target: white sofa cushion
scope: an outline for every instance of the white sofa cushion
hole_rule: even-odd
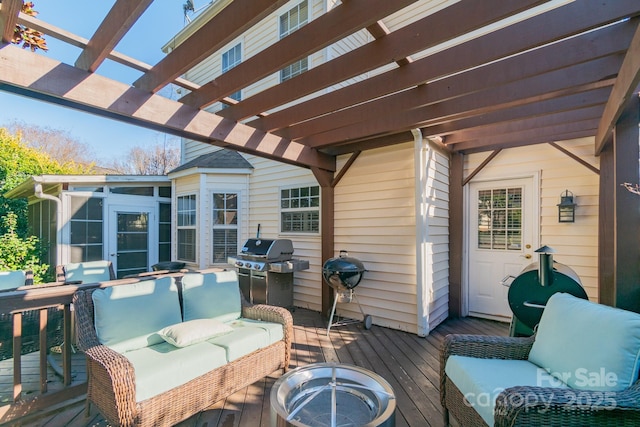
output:
[[[626,389],[638,379],[638,371],[640,367],[640,314],[630,312],[590,302],[565,293],[556,293],[549,299],[543,312],[534,343],[529,356],[530,361],[545,369],[552,375],[560,379],[574,389],[601,391],[618,391]]]
[[[516,386],[538,386],[560,388],[567,388],[566,385],[552,377],[544,370],[526,360],[515,360],[485,359],[453,355],[447,359],[445,371],[450,380],[454,383],[471,405],[489,426],[494,426],[494,409],[497,396],[505,389]]]
[[[222,335],[232,332],[233,328],[215,319],[196,319],[190,321],[178,323],[164,328],[159,331],[159,335],[167,342],[177,347],[185,347],[191,345]]]
[[[162,337],[157,333],[164,327],[181,322],[181,315],[177,287],[173,277],[164,277],[158,279],[111,287],[95,290],[92,294],[94,305],[95,328],[100,343],[108,346],[119,352],[123,352],[159,343],[163,341]]]
[[[241,305],[240,292],[237,274],[234,270],[208,273],[193,273],[185,274],[182,279],[183,291],[183,297],[184,321],[206,318],[213,318],[225,322],[231,321],[239,318],[241,314]]]
[[[208,342],[215,344],[225,349],[228,361],[233,361],[254,351],[261,349],[278,341],[283,338],[283,329],[281,324],[267,322],[253,321],[249,319],[241,319],[227,323],[233,328],[233,332],[208,340]]]
[[[136,393],[136,401],[140,402],[174,388],[217,368],[227,363],[225,350],[207,342],[203,342],[182,348],[177,347],[165,342],[154,345],[122,353],[132,364],[135,371]]]

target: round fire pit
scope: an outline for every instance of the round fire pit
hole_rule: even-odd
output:
[[[394,426],[396,401],[393,390],[387,381],[375,373],[356,366],[332,363],[318,363],[302,367],[289,372],[277,380],[272,389],[270,397],[272,426],[346,427],[367,426]]]

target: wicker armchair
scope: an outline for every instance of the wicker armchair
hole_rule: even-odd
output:
[[[509,387],[498,395],[495,408],[495,426],[640,426],[640,381],[636,381],[630,388],[619,392],[604,392],[538,387]],[[446,363],[450,355],[456,355],[481,358],[526,360],[536,337],[519,338],[467,335],[449,335],[444,339],[440,360],[440,395],[444,413],[445,425],[449,425],[449,413],[463,426],[483,426],[487,425],[461,392],[445,373]]]
[[[22,343],[21,354],[28,354],[39,350],[39,326],[40,310],[29,310],[22,312]],[[13,357],[13,314],[9,313],[0,313],[0,360],[9,359]],[[16,271],[6,271],[0,272],[0,291],[11,291],[23,286],[28,286],[33,285],[33,273],[29,270],[20,270]],[[47,342],[49,348],[62,344],[63,340],[63,311],[55,307],[48,308],[47,337]]]
[[[96,261],[91,261],[76,263],[71,263],[64,265],[56,265],[56,281],[67,283],[93,283],[112,280],[116,280],[116,275],[111,261],[100,260]]]

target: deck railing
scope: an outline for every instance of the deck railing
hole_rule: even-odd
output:
[[[86,393],[87,385],[86,380],[73,381],[71,367],[73,338],[73,312],[72,301],[73,295],[77,290],[111,286],[139,281],[139,277],[99,283],[73,284],[55,283],[22,287],[15,290],[0,292],[0,312],[12,320],[13,368],[13,390],[11,402],[2,404],[0,408],[0,424],[11,422],[31,414],[43,411],[60,404],[80,397]],[[23,317],[28,313],[30,318],[37,319],[39,331],[39,389],[37,393],[24,394],[22,377]],[[59,366],[47,353],[52,344],[47,332],[47,325],[51,320],[51,306],[63,312],[62,343],[62,361]],[[63,389],[48,390],[48,363],[62,376]],[[39,311],[39,316],[32,316],[34,311]]]

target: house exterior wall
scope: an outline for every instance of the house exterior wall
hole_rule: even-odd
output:
[[[507,178],[535,172],[539,174],[540,180],[539,185],[540,227],[538,231],[540,244],[552,247],[555,251],[554,260],[570,267],[577,273],[591,301],[598,301],[598,218],[599,176],[580,163],[548,144],[536,145],[503,150],[473,179],[488,179]],[[583,138],[574,140],[557,142],[559,145],[595,167],[599,168],[599,159],[593,155],[594,138]],[[559,223],[557,205],[560,201],[560,195],[567,189],[574,193],[577,206],[575,223]],[[474,171],[487,156],[487,152],[465,156],[465,176]]]

